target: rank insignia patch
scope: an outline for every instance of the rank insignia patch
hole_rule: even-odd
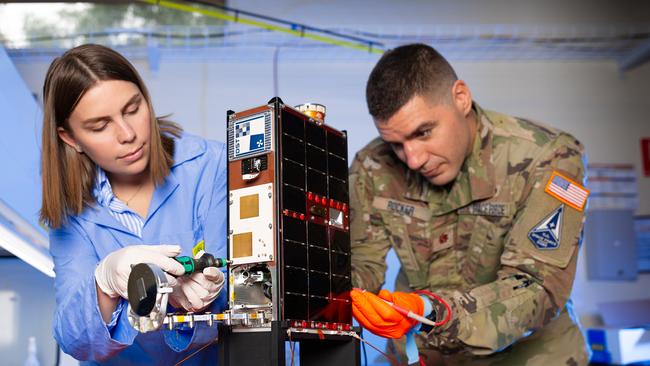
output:
[[[562,205],[545,218],[539,223],[528,233],[528,237],[537,249],[545,250],[548,249],[557,249],[560,244],[560,239],[562,222],[564,209],[565,205]]]

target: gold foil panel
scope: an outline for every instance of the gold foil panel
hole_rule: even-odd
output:
[[[245,232],[247,233],[235,234],[233,236],[233,257],[235,258],[248,257],[252,256],[253,252],[252,243],[252,232]]]
[[[259,197],[257,193],[252,195],[242,196],[240,199],[240,219],[244,219],[251,218],[259,216]]]

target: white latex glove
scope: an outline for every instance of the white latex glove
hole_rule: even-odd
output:
[[[218,268],[212,267],[207,267],[202,272],[194,273],[188,277],[183,277],[177,278],[177,284],[170,296],[169,300],[171,305],[177,308],[181,307],[190,312],[198,312],[206,308],[219,294],[225,283],[224,275]]]
[[[128,299],[128,278],[130,274],[132,265],[143,263],[148,263],[156,265],[161,268],[164,272],[177,276],[184,274],[184,267],[177,261],[171,258],[180,254],[180,247],[176,245],[136,245],[123,248],[113,252],[101,260],[95,271],[95,277],[98,287],[111,298],[123,297],[122,298]],[[177,285],[177,281],[174,277],[167,275],[167,279],[172,287]]]

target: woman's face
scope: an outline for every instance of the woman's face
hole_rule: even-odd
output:
[[[134,83],[118,80],[109,80],[98,82],[85,92],[68,119],[69,131],[59,126],[58,133],[60,138],[66,143],[78,151],[85,154],[113,178],[129,180],[135,178],[147,169],[150,155],[150,145],[151,125],[149,106],[140,90]]]

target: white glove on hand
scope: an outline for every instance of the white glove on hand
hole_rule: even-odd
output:
[[[177,261],[171,258],[180,254],[180,247],[176,245],[135,245],[120,249],[111,253],[101,260],[95,271],[95,277],[98,287],[107,295],[112,298],[122,297],[128,300],[128,278],[131,272],[131,266],[140,263],[150,263],[158,266],[165,272],[177,276],[184,275],[184,267]],[[177,281],[174,277],[167,275],[167,279],[172,287],[177,285]]]
[[[169,300],[171,305],[177,308],[181,307],[190,312],[198,312],[204,309],[217,297],[224,286],[225,282],[224,275],[218,268],[212,267],[207,267],[202,272],[194,273],[188,277],[183,277],[177,278],[177,284],[170,296]]]

